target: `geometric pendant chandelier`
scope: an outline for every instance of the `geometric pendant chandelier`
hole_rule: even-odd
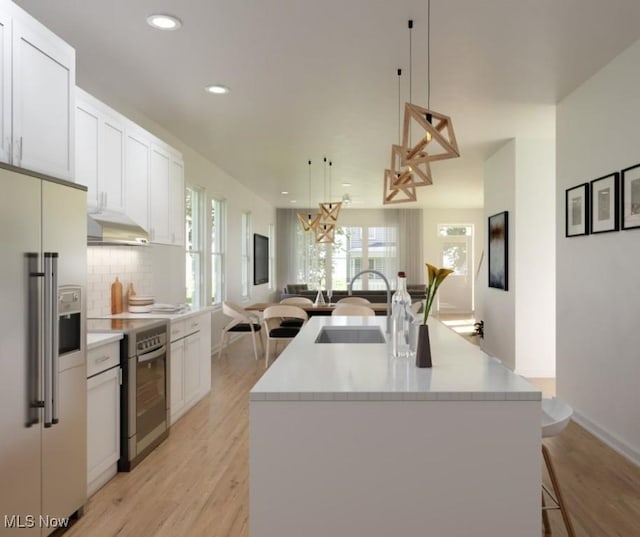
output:
[[[416,187],[412,174],[407,171],[400,173],[386,168],[384,176],[383,204],[391,204],[411,202],[417,200]]]
[[[315,213],[311,213],[311,168],[311,160],[308,161],[309,171],[308,173],[309,177],[308,181],[309,203],[309,207],[308,212],[302,213],[297,214],[298,219],[304,231],[315,231],[320,222],[321,214],[317,212]]]
[[[319,204],[320,208],[321,220],[322,223],[336,223],[341,209],[342,203],[329,201],[330,202],[324,202]],[[331,172],[332,168],[332,162],[329,160],[329,199],[332,200],[332,176]],[[327,160],[325,156],[324,160],[326,168],[326,165]]]

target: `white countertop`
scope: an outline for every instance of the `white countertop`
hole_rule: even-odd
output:
[[[185,319],[205,313],[213,310],[213,306],[205,306],[203,307],[194,307],[179,313],[163,313],[159,312],[143,313],[136,313],[124,312],[119,314],[107,315],[100,318],[115,319],[166,319],[175,321]]]
[[[429,325],[433,368],[419,368],[415,367],[415,359],[398,359],[391,357],[387,344],[355,344],[313,343],[322,326],[379,326],[384,334],[386,327],[386,317],[348,317],[312,316],[298,335],[279,356],[249,393],[252,401],[358,401],[385,400],[494,401],[541,400],[541,392],[522,377],[514,373],[435,319],[430,318]]]
[[[92,349],[109,343],[118,341],[123,338],[123,333],[119,332],[112,332],[108,333],[87,333],[87,351]]]

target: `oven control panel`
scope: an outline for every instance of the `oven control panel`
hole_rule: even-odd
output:
[[[162,326],[154,329],[145,330],[137,333],[136,336],[136,346],[137,354],[146,353],[165,345],[167,341],[167,335],[166,326]]]

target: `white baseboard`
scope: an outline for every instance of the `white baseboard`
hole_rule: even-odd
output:
[[[547,369],[542,369],[538,370],[532,369],[518,369],[516,365],[516,369],[514,372],[518,374],[527,378],[555,378],[556,376],[555,371],[551,371]]]
[[[627,443],[616,435],[609,432],[574,409],[573,420],[595,436],[614,450],[629,460],[636,465],[640,467],[640,451]]]

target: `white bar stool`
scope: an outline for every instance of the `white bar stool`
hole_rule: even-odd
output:
[[[547,510],[560,510],[567,532],[568,537],[575,537],[575,533],[559,487],[559,482],[552,463],[549,452],[543,441],[542,446],[542,452],[553,490],[549,490],[543,482],[542,487],[542,513],[545,535],[551,535],[551,530]],[[565,429],[573,413],[573,409],[566,403],[556,398],[542,398],[542,435],[543,439],[557,435]],[[553,503],[550,507],[545,505],[545,493],[549,496]]]

